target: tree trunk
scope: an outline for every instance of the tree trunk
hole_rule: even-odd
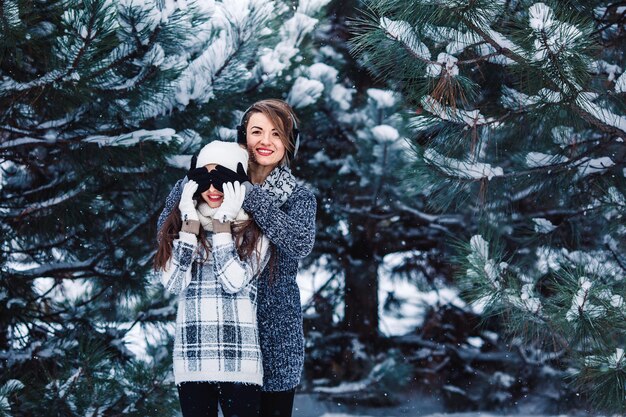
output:
[[[348,255],[344,260],[345,282],[344,305],[344,326],[347,331],[353,332],[364,338],[377,337],[379,321],[378,312],[378,273],[379,260],[376,255],[372,239],[373,233],[372,227],[365,226],[360,222],[352,224],[361,225],[352,229],[354,238],[353,245],[349,250]]]

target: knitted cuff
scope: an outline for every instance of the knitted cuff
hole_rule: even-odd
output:
[[[216,233],[231,233],[231,223],[229,222],[225,222],[223,223],[218,220],[214,219],[213,220],[213,232]]]
[[[199,234],[200,226],[200,222],[197,220],[184,220],[182,224],[181,231],[194,234]]]

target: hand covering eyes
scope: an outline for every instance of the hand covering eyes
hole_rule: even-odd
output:
[[[204,167],[200,167],[198,168],[190,169],[187,173],[188,180],[193,180],[199,185],[196,191],[193,195],[194,200],[200,199],[203,192],[209,189],[212,182],[212,176],[210,172]]]
[[[237,171],[235,172],[221,165],[217,165],[215,169],[212,173],[217,180],[222,183],[231,182],[233,183],[237,181],[241,184],[247,181],[249,182],[250,180],[244,169],[243,165],[238,162]]]
[[[223,184],[227,182],[233,182],[238,181],[242,183],[249,180],[248,176],[246,175],[242,164],[238,163],[237,172],[235,172],[218,164],[215,169],[209,172],[205,167],[196,168],[188,170],[187,177],[189,180],[193,180],[198,184],[198,188],[192,197],[195,199],[201,199],[201,194],[210,188],[211,184],[219,191],[223,193]]]

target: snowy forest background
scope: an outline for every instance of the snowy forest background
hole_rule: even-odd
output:
[[[172,184],[184,175],[192,154],[211,139],[233,140],[241,111],[258,99],[276,97],[286,99],[298,113],[303,140],[293,171],[317,194],[317,243],[299,275],[307,341],[305,370],[299,391],[336,403],[381,407],[397,405],[410,396],[432,397],[447,411],[493,410],[502,411],[622,413],[626,412],[626,273],[626,213],[625,3],[616,1],[430,0],[223,0],[0,0],[0,416],[176,416],[178,405],[171,372],[171,344],[176,300],[166,295],[151,270],[156,220]]]

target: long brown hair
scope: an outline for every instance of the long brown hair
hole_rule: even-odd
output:
[[[173,241],[179,237],[179,233],[182,225],[181,215],[179,209],[175,207],[165,220],[161,228],[158,232],[158,245],[153,264],[155,270],[160,271],[164,270],[172,255],[173,247]],[[245,260],[250,259],[257,250],[257,244],[261,236],[261,231],[257,224],[251,219],[242,222],[232,223],[231,229],[236,249],[240,259]],[[210,254],[211,246],[206,231],[201,227],[198,237],[199,245],[204,255],[203,261],[206,262]],[[261,261],[257,255],[258,262]]]
[[[288,165],[290,165],[289,154],[293,154],[295,147],[295,139],[293,136],[294,122],[299,123],[290,105],[283,100],[275,99],[266,99],[254,103],[248,110],[242,124],[247,133],[247,126],[252,114],[257,113],[261,113],[269,119],[275,127],[286,150],[282,163]]]

